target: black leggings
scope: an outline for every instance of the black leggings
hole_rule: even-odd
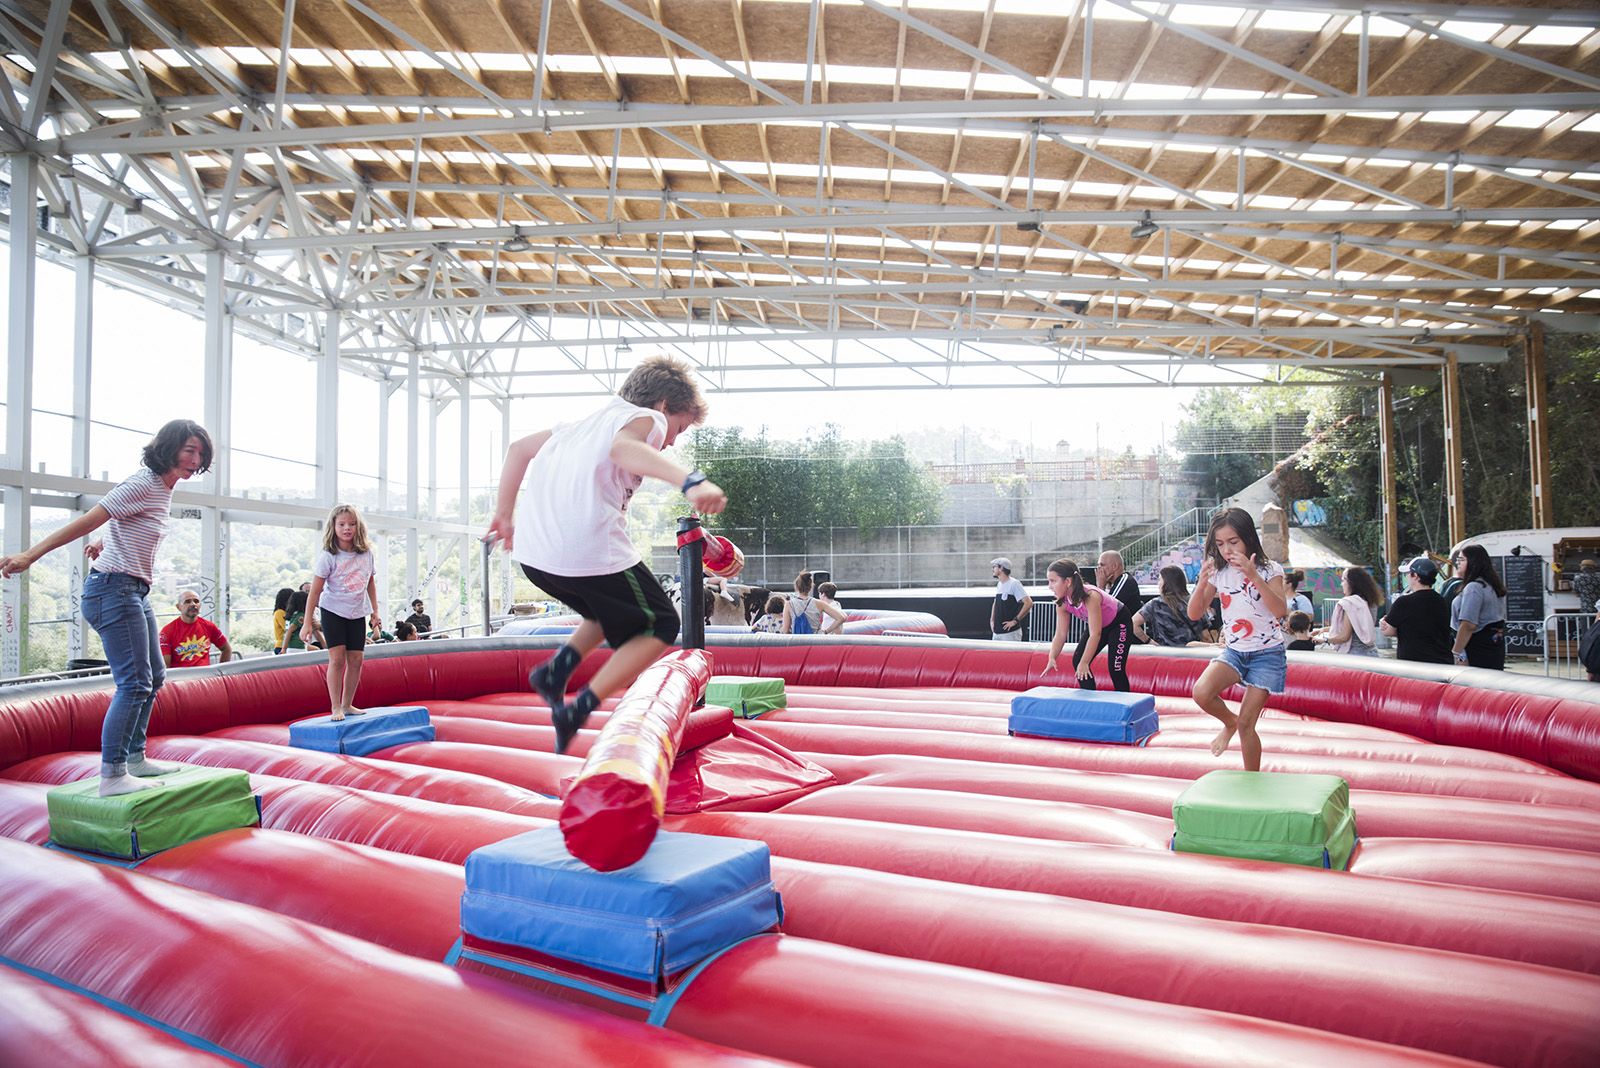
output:
[[[1130,686],[1126,671],[1129,647],[1133,643],[1132,614],[1125,604],[1112,622],[1103,626],[1100,633],[1099,642],[1092,655],[1097,657],[1101,650],[1108,650],[1108,666],[1114,689],[1120,692],[1129,692]],[[1082,661],[1088,642],[1087,633],[1078,645],[1073,658],[1074,669]],[[1079,689],[1094,690],[1098,687],[1091,673],[1088,678],[1078,680]]]

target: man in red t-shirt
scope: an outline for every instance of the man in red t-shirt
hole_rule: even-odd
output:
[[[165,625],[160,632],[161,651],[167,667],[207,666],[210,662],[210,653],[213,646],[220,650],[220,661],[225,662],[231,659],[232,652],[230,644],[220,629],[209,621],[199,618],[200,600],[194,591],[185,590],[180,594],[176,603],[180,617]]]

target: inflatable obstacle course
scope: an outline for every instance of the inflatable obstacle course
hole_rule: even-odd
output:
[[[259,801],[252,792],[248,774],[237,770],[187,766],[163,777],[161,787],[108,797],[98,796],[99,778],[91,778],[53,788],[46,793],[51,842],[60,847],[133,861],[226,830],[260,824]]]
[[[729,706],[739,718],[754,719],[768,712],[785,708],[787,704],[784,680],[780,678],[729,676],[713,676],[706,687],[705,698],[708,703]]]
[[[435,734],[427,709],[421,706],[398,706],[366,709],[364,713],[336,721],[325,715],[295,722],[290,725],[290,745],[299,748],[356,756],[367,755],[378,750],[405,743],[434,740]]]
[[[1012,699],[1008,728],[1009,734],[1095,742],[1141,745],[1160,728],[1154,699],[1151,695],[1038,686]]]
[[[1326,775],[1215,770],[1201,777],[1172,803],[1176,829],[1171,844],[1175,851],[1264,860],[1344,870],[1357,838],[1354,812],[1350,807],[1348,785],[1341,777]]]
[[[693,834],[661,832],[643,858],[621,871],[600,874],[570,855],[555,828],[543,828],[477,849],[467,859],[461,910],[461,931],[474,942],[462,955],[482,961],[482,943],[492,944],[504,960],[506,949],[515,947],[603,973],[658,984],[738,942],[776,927],[782,920],[782,903],[772,881],[768,848],[765,843]]]

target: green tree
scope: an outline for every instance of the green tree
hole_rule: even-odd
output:
[[[752,437],[739,428],[703,428],[696,430],[690,446],[691,462],[725,490],[730,505],[713,523],[720,529],[765,529],[769,551],[787,551],[786,541],[802,541],[804,527],[854,526],[865,532],[879,527],[937,521],[943,493],[930,475],[908,455],[904,442],[897,438],[861,444],[843,441],[836,426],[828,425],[819,436],[796,442],[770,439],[763,430]]]

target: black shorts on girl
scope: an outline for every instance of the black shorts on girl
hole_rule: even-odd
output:
[[[680,624],[678,613],[658,581],[642,561],[624,571],[592,576],[567,576],[555,575],[524,564],[522,568],[532,584],[577,612],[585,619],[598,621],[608,645],[618,649],[629,640],[647,633],[669,644],[676,640]]]
[[[349,619],[325,609],[319,608],[319,615],[326,648],[331,649],[335,647],[344,646],[348,651],[363,652],[367,632],[367,619]]]

